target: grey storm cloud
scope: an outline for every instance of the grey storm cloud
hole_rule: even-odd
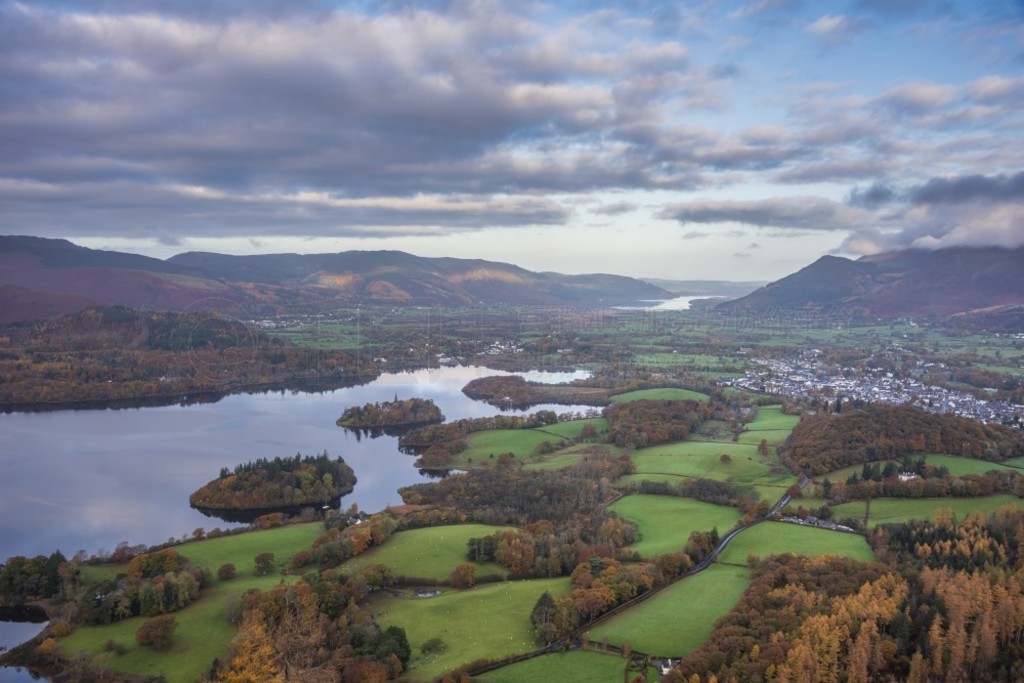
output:
[[[759,200],[700,200],[669,205],[659,214],[659,218],[674,219],[683,224],[704,224],[734,222],[760,227],[829,231],[854,229],[871,220],[870,215],[862,211],[822,197],[788,197]]]
[[[890,204],[898,199],[899,193],[893,188],[882,183],[875,183],[865,188],[854,188],[846,201],[852,206],[869,209],[875,209]]]
[[[1010,176],[1003,175],[991,176],[975,175],[947,178],[934,178],[911,192],[912,201],[921,204],[937,204],[960,203],[976,200],[1015,201],[1024,200],[1024,171]]]
[[[861,253],[911,248],[934,249],[955,246],[1001,246],[1009,248],[1024,246],[1024,172],[1011,175],[970,175],[933,178],[909,189],[901,189],[877,183],[865,189],[853,189],[848,200],[851,205],[891,212],[890,230],[879,230],[873,225],[854,230],[845,242],[845,249]]]

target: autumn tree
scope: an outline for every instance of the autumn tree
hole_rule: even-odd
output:
[[[476,564],[464,563],[457,566],[450,574],[449,581],[454,588],[461,589],[468,589],[475,585],[477,569]]]
[[[162,615],[145,621],[136,632],[135,639],[140,645],[152,647],[153,649],[161,651],[169,649],[173,634],[178,625],[175,618],[171,615]]]
[[[276,560],[275,555],[271,552],[264,552],[255,556],[254,560],[256,576],[270,575],[276,568]]]

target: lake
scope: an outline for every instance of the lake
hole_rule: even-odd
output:
[[[220,469],[259,458],[328,452],[332,457],[342,456],[359,478],[353,493],[342,499],[343,508],[353,503],[370,512],[401,503],[397,488],[427,480],[413,465],[414,457],[399,453],[395,437],[360,438],[334,424],[347,406],[410,397],[433,398],[448,420],[498,414],[498,409],[462,395],[461,388],[473,378],[509,373],[478,367],[448,367],[384,375],[365,385],[321,393],[282,392],[229,396],[215,403],[116,410],[84,410],[0,415],[0,556],[48,554],[57,548],[69,557],[82,548],[89,554],[113,550],[119,542],[155,544],[190,534],[196,529],[233,526],[189,508],[188,497],[194,490],[218,475]],[[519,373],[531,380],[555,383],[587,376],[584,371],[573,373]],[[517,415],[547,408],[559,412],[588,410],[587,406],[536,406]]]

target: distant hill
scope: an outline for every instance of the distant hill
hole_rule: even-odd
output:
[[[761,288],[742,298],[721,304],[715,309],[724,312],[743,310],[760,312],[784,310],[860,313],[886,317],[935,317],[991,315],[1002,309],[1024,305],[1024,249],[989,248],[953,248],[934,251],[910,250],[875,255],[855,260],[826,255],[797,272]]]
[[[631,278],[606,274],[576,275],[532,272],[507,263],[453,258],[425,258],[398,251],[354,251],[331,254],[287,254],[236,256],[191,251],[165,260],[117,252],[88,249],[64,240],[0,235],[0,286],[17,287],[0,301],[0,320],[34,319],[99,303],[125,305],[147,309],[180,310],[189,308],[219,310],[243,309],[259,314],[285,310],[323,310],[332,304],[356,301],[370,305],[401,302],[413,305],[539,304],[544,305],[614,305],[673,296],[665,289]]]

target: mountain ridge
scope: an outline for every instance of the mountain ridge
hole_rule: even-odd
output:
[[[797,271],[739,299],[721,304],[715,309],[723,312],[809,311],[827,313],[855,313],[889,317],[939,317],[962,316],[1024,304],[1024,248],[978,247],[955,247],[939,250],[905,250],[866,256],[856,260],[827,255]]]
[[[24,236],[0,236],[0,284],[19,288],[19,301],[32,301],[31,291],[42,301],[74,296],[99,303],[168,310],[203,309],[227,311],[241,308],[257,316],[283,311],[318,311],[343,303],[432,305],[524,304],[535,305],[607,305],[673,297],[667,290],[626,276],[603,274],[569,275],[549,272],[534,272],[512,264],[486,260],[419,256],[399,251],[351,251],[323,254],[275,254],[238,256],[208,252],[185,252],[165,260],[119,252],[89,249],[68,241]],[[0,320],[39,318],[54,305],[45,306],[33,317],[24,304],[11,310],[0,301]]]

